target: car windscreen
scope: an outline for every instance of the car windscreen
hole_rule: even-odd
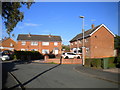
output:
[[[73,53],[68,53],[66,54],[73,55],[77,55]]]

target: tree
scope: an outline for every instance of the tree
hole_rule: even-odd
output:
[[[4,23],[6,30],[6,31],[8,34],[10,38],[10,34],[16,26],[18,22],[22,21],[24,19],[24,15],[23,12],[20,11],[20,7],[21,9],[22,5],[26,5],[28,9],[29,9],[33,2],[2,2],[2,19]]]
[[[69,52],[70,50],[70,46],[68,45],[62,45],[62,51],[64,48],[64,50]]]
[[[116,35],[115,39],[114,40],[114,48],[117,49],[118,55],[119,57],[120,55],[120,36]]]

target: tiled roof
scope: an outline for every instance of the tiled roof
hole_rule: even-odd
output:
[[[90,36],[91,33],[97,29],[100,25],[97,26],[84,32],[84,37],[86,37]],[[69,41],[71,42],[76,41],[78,39],[82,39],[83,35],[83,33],[81,33],[77,35],[71,40]]]
[[[55,41],[62,41],[60,36],[46,35],[39,35],[25,34],[19,34],[17,40],[25,40],[38,41],[49,41],[47,42],[52,41],[54,42]]]

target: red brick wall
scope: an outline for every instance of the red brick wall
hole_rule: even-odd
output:
[[[85,47],[90,49],[89,50],[88,52],[84,52],[86,53],[85,57],[90,58],[99,58],[108,57],[112,57],[114,54],[113,55],[114,51],[114,37],[106,28],[102,26],[101,28],[90,37],[84,39],[88,39],[86,43],[85,41]],[[74,44],[72,46],[70,43],[70,48],[76,48],[77,47],[77,43],[76,45],[75,42],[70,42]],[[82,47],[82,43],[80,44],[78,44],[79,47]]]
[[[62,59],[62,64],[82,64],[82,59]],[[59,64],[60,63],[60,59],[47,59],[45,62],[49,63],[52,62]]]
[[[90,37],[91,41],[90,45],[91,47],[91,51],[90,49],[91,53],[90,51],[91,55],[91,58],[95,58],[108,57],[112,57],[114,52],[114,37],[111,33],[106,30],[107,29],[102,26],[103,27],[99,28],[101,29],[96,32]]]
[[[17,50],[26,49],[28,49],[30,51],[32,49],[38,49],[39,52],[42,53],[42,49],[49,49],[47,50],[51,51],[56,47],[59,49],[58,52],[60,55],[61,53],[62,46],[61,41],[60,43],[59,41],[57,46],[54,45],[54,42],[49,42],[49,45],[48,46],[44,46],[43,47],[42,42],[38,42],[38,45],[37,46],[33,46],[31,45],[31,41],[26,41],[26,45],[22,45],[22,41],[18,41],[17,46]]]

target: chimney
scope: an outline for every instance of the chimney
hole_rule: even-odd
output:
[[[49,38],[53,37],[51,36],[53,35],[49,34]]]
[[[28,37],[31,37],[31,34],[29,32]]]
[[[94,28],[94,24],[91,25],[92,29]]]

